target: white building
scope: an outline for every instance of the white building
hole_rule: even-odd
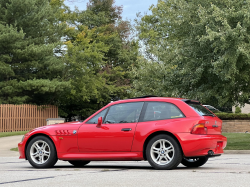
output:
[[[250,113],[250,104],[245,104],[245,106],[241,108],[241,113],[248,113],[246,114]],[[233,106],[232,108],[233,114],[235,111],[235,106]]]

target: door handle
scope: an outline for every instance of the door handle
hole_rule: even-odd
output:
[[[129,128],[125,128],[121,129],[121,131],[131,131],[133,129]]]

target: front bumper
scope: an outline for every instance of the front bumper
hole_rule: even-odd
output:
[[[18,145],[18,148],[20,156],[19,159],[26,159],[25,154],[25,146],[24,142],[20,142]]]
[[[179,140],[182,147],[183,152],[185,157],[189,157],[206,156],[210,155],[209,153],[213,152],[212,155],[219,155],[223,153],[223,150],[226,146],[227,142],[227,138],[221,135],[196,135],[188,133],[178,133],[176,135]]]

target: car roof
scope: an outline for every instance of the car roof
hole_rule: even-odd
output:
[[[182,98],[166,97],[159,97],[155,96],[151,97],[150,96],[148,97],[141,97],[128,99],[115,101],[109,104],[110,105],[121,103],[136,102],[154,101],[169,101],[167,102],[176,101],[184,100],[182,101],[186,100]]]

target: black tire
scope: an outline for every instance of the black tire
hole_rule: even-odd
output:
[[[203,165],[208,161],[208,157],[198,157],[196,158],[183,158],[181,162],[184,166],[189,167],[199,167]]]
[[[56,163],[58,159],[57,156],[56,149],[51,139],[45,136],[36,136],[29,142],[26,151],[26,155],[27,159],[32,166],[36,168],[48,168],[53,167]],[[37,143],[38,147],[34,145],[36,145]],[[43,162],[44,160],[44,164]]]
[[[76,160],[71,160],[73,161],[68,161],[69,163],[76,167],[82,167],[88,164],[89,162],[90,164],[90,161]]]
[[[182,153],[181,149],[179,145],[175,139],[168,135],[162,134],[161,134],[152,138],[148,143],[146,149],[146,153],[147,159],[151,166],[159,170],[170,170],[176,168],[180,163],[182,159]],[[160,157],[159,162],[157,161],[159,157]],[[164,149],[163,146],[162,146],[164,143]],[[159,148],[156,146],[160,146]],[[154,150],[157,149],[157,151]]]

